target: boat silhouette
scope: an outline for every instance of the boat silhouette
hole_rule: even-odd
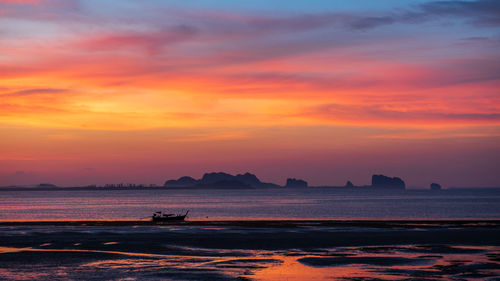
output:
[[[189,212],[189,210],[187,210],[185,214],[178,214],[168,213],[164,213],[161,211],[155,212],[152,216],[152,221],[155,222],[160,222],[179,221],[184,221]]]

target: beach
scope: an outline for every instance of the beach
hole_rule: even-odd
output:
[[[0,280],[354,280],[454,280],[498,280],[500,264],[500,209],[498,203],[500,194],[499,190],[463,190],[382,192],[315,188],[311,189],[227,190],[105,190],[3,191],[0,200],[0,273]],[[151,214],[160,210],[181,214],[190,209],[187,221],[156,224],[151,221]]]
[[[241,220],[237,221],[193,221],[155,225],[147,221],[33,221],[1,222],[0,227],[0,279],[13,280],[260,280],[403,280],[414,278],[429,280],[469,279],[478,280],[498,280],[500,270],[500,220],[388,220]]]

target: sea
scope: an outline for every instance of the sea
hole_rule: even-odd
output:
[[[191,190],[185,189],[103,190],[18,190],[0,191],[0,221],[78,220],[136,220],[148,218],[155,212],[162,211],[173,213],[183,213],[189,209],[189,220],[210,220],[299,219],[371,219],[380,220],[403,219],[500,219],[500,189],[484,189],[418,190],[353,190],[334,188],[313,188],[297,189],[255,189],[235,190],[213,189],[209,190],[199,189]]]
[[[0,280],[173,280],[382,280],[500,280],[500,189],[407,190],[403,191],[322,188],[292,189],[204,190],[173,189],[113,190],[0,190]],[[155,224],[150,222],[153,212],[185,213],[189,209],[189,215],[186,222]]]

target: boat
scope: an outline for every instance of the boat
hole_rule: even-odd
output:
[[[152,221],[155,222],[161,222],[180,221],[184,221],[189,212],[189,210],[184,214],[180,214],[164,213],[160,211],[159,212],[155,212],[152,216]]]

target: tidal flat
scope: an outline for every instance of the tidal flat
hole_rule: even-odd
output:
[[[29,222],[1,223],[0,228],[0,279],[5,280],[350,280],[354,279],[361,280],[498,280],[500,276],[500,221],[487,221],[476,223],[461,221],[391,221],[256,221],[206,222],[200,221],[163,225],[153,225],[130,222],[101,222],[90,223],[52,222],[39,223]]]

